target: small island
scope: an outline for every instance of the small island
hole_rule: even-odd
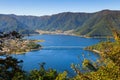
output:
[[[37,42],[41,42],[43,40],[30,40],[22,39],[23,36],[18,33],[19,32],[13,31],[12,32],[6,33],[4,33],[0,32],[0,55],[9,54],[20,54],[28,52],[32,50],[37,50],[41,48],[41,45],[37,44]]]

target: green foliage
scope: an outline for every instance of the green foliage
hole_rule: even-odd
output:
[[[25,73],[17,72],[16,72],[12,79],[13,80],[26,80],[27,78],[26,74]]]
[[[119,64],[120,60],[120,42],[119,44],[118,39],[113,42],[109,42],[111,41],[109,40],[105,42],[101,42],[95,45],[87,47],[86,49],[89,50],[93,51],[97,50],[95,51],[100,51],[100,53],[99,53],[101,56],[100,64],[104,64],[103,65],[99,65],[98,70],[93,72],[91,72],[84,74],[86,76],[90,78],[90,80],[120,80],[120,62]],[[84,64],[86,68],[87,67],[90,69],[88,66],[90,62],[87,60],[86,59],[83,63],[83,66]],[[118,37],[120,34],[117,34]],[[79,77],[78,75],[77,79]]]
[[[56,71],[56,70],[51,69],[47,70],[44,69],[44,64],[43,62],[40,66],[40,69],[38,70],[32,70],[30,73],[29,80],[54,80],[58,74]]]
[[[10,31],[12,32],[5,33],[1,32],[0,37],[1,38],[9,38],[10,40],[10,38],[14,39],[19,38],[19,39],[23,37],[21,34],[16,31]]]
[[[21,66],[19,65],[22,61],[18,61],[17,59],[11,57],[6,57],[6,59],[0,59],[0,80],[12,80],[12,78],[14,78],[13,80],[15,80],[16,77],[18,78],[18,80],[22,80],[23,77],[24,77],[24,71],[21,69]],[[15,76],[17,76],[15,77]]]
[[[91,50],[97,50],[101,52],[101,54],[100,54],[102,57],[109,58],[114,61],[117,65],[120,65],[119,63],[120,59],[119,61],[120,53],[120,47],[119,49],[120,45],[118,42],[101,42],[101,43],[91,46],[87,47],[86,49],[93,51]]]
[[[84,66],[82,67],[86,67],[90,70],[93,71],[97,71],[97,70],[94,66],[90,61],[85,59],[82,64]]]
[[[107,60],[106,66],[103,66],[99,67],[99,70],[95,72],[91,72],[87,74],[85,74],[91,78],[91,80],[99,80],[97,79],[104,80],[119,80],[120,78],[120,76],[119,67],[117,66],[112,62]]]
[[[31,42],[28,44],[26,45],[31,49],[37,49],[42,46],[39,46],[41,45],[34,43],[36,42]]]
[[[29,73],[28,74],[22,70],[22,67],[20,65],[22,61],[18,61],[17,59],[11,57],[7,57],[4,59],[0,59],[0,80],[66,80],[67,78],[67,72],[59,73],[56,72],[58,71],[51,69],[46,70],[44,67],[45,63],[40,64],[40,69],[38,70],[33,70]]]
[[[68,80],[67,76],[67,72],[65,70],[63,73],[59,73],[55,80]]]

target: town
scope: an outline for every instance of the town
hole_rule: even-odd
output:
[[[19,54],[23,53],[28,52],[35,49],[40,49],[41,45],[40,45],[36,43],[42,41],[40,40],[39,40],[35,41],[37,40],[32,40],[22,39],[23,36],[17,32],[15,31],[11,31],[13,32],[5,33],[0,32],[0,55],[9,54]]]

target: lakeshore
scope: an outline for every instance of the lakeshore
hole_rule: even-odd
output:
[[[32,40],[18,39],[4,39],[3,43],[1,43],[2,47],[1,46],[0,54],[22,54],[28,52],[32,50],[36,50],[41,49],[41,45],[37,44],[37,42],[41,42],[41,40]]]
[[[47,34],[51,35],[55,34],[53,35],[67,35],[80,37],[87,38],[114,38],[111,36],[91,36],[83,35],[79,35],[75,33],[75,30],[71,29],[73,30],[65,30],[67,31],[60,30],[50,31],[40,30],[36,30],[37,33],[41,35]]]

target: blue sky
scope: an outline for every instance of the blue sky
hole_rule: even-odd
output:
[[[36,15],[34,16],[50,15],[55,14],[63,12],[90,12],[88,13],[99,11],[105,9],[116,10],[120,10],[120,0],[0,0],[0,14],[10,14],[25,15]]]

